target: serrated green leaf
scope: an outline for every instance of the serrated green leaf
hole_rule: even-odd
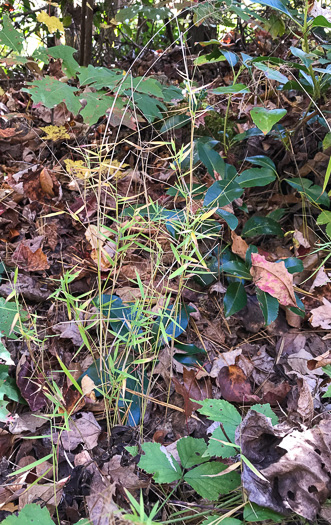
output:
[[[6,12],[3,16],[2,22],[3,26],[0,32],[0,44],[6,46],[17,53],[19,53],[22,51],[24,38],[22,33],[21,33],[15,29],[10,19],[9,15]]]
[[[275,180],[276,178],[274,171],[266,168],[251,168],[244,171],[236,178],[236,182],[243,188],[258,187],[266,186]]]
[[[244,508],[244,520],[248,522],[255,522],[260,521],[271,520],[277,523],[282,523],[284,520],[284,516],[270,509],[263,507],[261,507],[254,503],[249,502]]]
[[[221,180],[216,182],[207,190],[204,202],[204,206],[216,206],[221,208],[231,203],[236,199],[240,197],[243,193],[243,189],[236,182],[232,181]]]
[[[203,438],[199,439],[188,436],[181,439],[177,442],[177,449],[181,462],[182,468],[187,469],[205,462],[210,458],[201,456],[206,452],[207,446]]]
[[[42,508],[40,505],[34,504],[26,504],[17,516],[13,514],[9,516],[2,521],[3,525],[55,525],[46,507]]]
[[[228,439],[235,440],[235,431],[237,427],[232,424],[226,423],[222,425],[226,434],[226,436],[221,427],[216,428],[213,433],[209,441],[206,453],[210,458],[214,456],[223,458],[223,459],[232,457],[238,454],[238,449],[229,445],[224,444],[229,442]]]
[[[32,99],[35,104],[41,103],[46,107],[50,109],[63,102],[66,104],[68,110],[72,112],[75,116],[78,114],[81,108],[81,104],[78,97],[74,96],[78,89],[49,76],[46,76],[42,79],[26,83],[31,87],[21,89],[30,94]]]
[[[104,116],[109,109],[113,107],[115,102],[117,108],[119,101],[123,108],[123,104],[121,100],[117,98],[116,102],[114,97],[107,96],[105,92],[95,92],[85,93],[80,96],[80,100],[85,100],[86,104],[80,114],[81,114],[84,120],[87,124],[92,125],[96,123],[100,117]]]
[[[247,302],[247,295],[244,288],[243,284],[238,282],[234,282],[229,284],[223,301],[224,307],[224,313],[226,318],[236,313],[241,310],[246,306]]]
[[[184,479],[200,496],[211,501],[217,500],[220,494],[225,494],[239,487],[241,482],[241,479],[239,474],[235,472],[231,472],[227,474],[219,476],[214,476],[226,470],[227,466],[219,462],[209,462],[196,467],[185,474]]]
[[[272,424],[275,425],[277,424],[279,420],[277,415],[273,412],[269,403],[265,403],[267,404],[258,404],[251,406],[250,410],[254,410],[259,413],[263,414],[267,417],[271,418]]]
[[[253,216],[246,222],[242,231],[242,237],[252,237],[260,235],[276,235],[282,237],[284,235],[281,227],[279,223],[272,219],[268,217]]]
[[[263,107],[255,107],[250,112],[251,116],[254,123],[263,133],[265,135],[271,131],[272,127],[284,117],[287,113],[286,109],[280,109],[268,110]]]
[[[182,478],[182,471],[178,463],[171,454],[167,453],[164,446],[161,450],[161,445],[157,443],[143,443],[142,448],[146,455],[141,456],[138,466],[149,474],[153,474],[154,478],[157,483],[171,483]]]
[[[277,299],[273,297],[269,294],[257,288],[256,293],[260,307],[262,311],[265,322],[267,326],[277,319],[278,315],[279,307],[279,303]]]
[[[221,422],[223,424],[229,439],[234,443],[235,441],[235,431],[237,427],[241,422],[241,417],[239,413],[235,407],[230,403],[224,400],[216,399],[207,399],[199,401],[199,404],[202,405],[198,410],[201,414],[206,416],[213,421]],[[228,428],[233,429],[232,432],[230,429],[228,432]]]
[[[148,95],[141,93],[133,92],[129,90],[124,93],[133,98],[134,102],[138,107],[144,116],[147,120],[147,121],[151,123],[157,119],[163,119],[162,111],[166,111],[166,107],[161,101],[154,99]]]
[[[235,518],[224,518],[221,516],[210,516],[200,524],[203,525],[242,525],[243,523],[242,521]]]

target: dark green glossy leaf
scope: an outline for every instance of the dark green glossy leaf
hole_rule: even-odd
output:
[[[283,232],[279,223],[268,217],[252,216],[245,224],[242,233],[242,237],[252,237],[262,235],[275,235],[283,237]]]
[[[305,269],[304,268],[302,260],[294,257],[289,257],[291,258],[282,259],[283,263],[284,261],[285,266],[291,274],[301,272]],[[275,262],[279,262],[281,261],[277,261]]]
[[[230,283],[225,294],[223,303],[224,305],[224,312],[226,318],[236,313],[245,307],[247,303],[247,296],[243,284],[238,282]]]
[[[236,259],[237,260],[232,260],[225,262],[221,265],[221,271],[232,276],[245,279],[251,280],[252,278],[250,274],[250,271],[247,265],[243,261]]]
[[[284,520],[284,516],[270,509],[263,507],[258,506],[257,504],[248,502],[244,509],[244,520],[248,522],[256,522],[260,521],[271,520],[277,523],[282,523]]]
[[[268,168],[251,168],[244,171],[236,178],[236,182],[243,188],[258,187],[266,186],[275,180],[276,178],[274,171]]]
[[[270,67],[269,67],[262,63],[254,63],[255,68],[256,68],[264,72],[266,77],[271,80],[275,80],[280,83],[282,84],[286,84],[288,82],[288,78],[284,75],[278,71]]]
[[[225,220],[231,230],[235,230],[237,228],[238,224],[238,220],[236,216],[230,212],[227,211],[220,208],[215,212],[224,220]]]
[[[197,152],[198,158],[206,167],[210,175],[215,179],[214,172],[222,175],[224,174],[225,164],[223,159],[218,152],[213,149],[214,143],[210,142],[206,142],[198,139],[195,146]]]
[[[268,157],[264,155],[255,155],[257,156],[246,157],[245,161],[249,162],[254,165],[260,166],[265,168],[269,168],[275,172],[276,174],[276,168],[274,162]]]
[[[222,180],[220,181],[216,181],[207,191],[204,201],[204,206],[216,206],[220,208],[225,206],[241,196],[243,194],[243,190],[236,182],[232,181],[226,181]]]
[[[167,131],[172,130],[179,129],[191,122],[191,117],[186,115],[175,115],[166,120],[165,121],[160,130],[160,133],[164,133]]]
[[[319,204],[329,208],[330,206],[330,199],[327,193],[323,191],[322,187],[313,184],[313,183],[310,179],[302,178],[293,178],[291,179],[286,179],[287,183],[298,191],[306,196],[311,202]]]
[[[277,299],[273,297],[269,294],[257,288],[256,293],[260,307],[262,311],[265,322],[267,326],[277,319],[279,310],[279,303]]]

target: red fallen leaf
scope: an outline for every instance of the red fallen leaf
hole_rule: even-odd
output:
[[[43,387],[45,383],[45,380],[42,374],[39,374],[34,371],[31,364],[27,358],[23,356],[18,364],[16,374],[16,381],[22,395],[29,405],[30,409],[34,412],[39,410],[45,407],[47,403],[47,399],[43,391]]]
[[[268,403],[272,406],[277,406],[282,403],[285,399],[288,393],[290,392],[291,388],[290,384],[286,382],[282,382],[278,384],[275,384],[267,380],[263,385],[262,391],[263,395],[261,403]]]
[[[220,388],[222,396],[226,401],[239,403],[246,402],[259,402],[260,398],[252,393],[251,385],[247,377],[241,368],[236,365],[232,365],[228,366],[222,367],[218,375],[217,382]]]
[[[16,264],[18,268],[29,271],[39,271],[44,270],[50,268],[47,258],[40,247],[34,251],[27,245],[30,241],[22,241],[16,249],[12,256],[12,262]]]
[[[3,138],[9,138],[14,136],[15,134],[16,136],[17,130],[14,128],[8,128],[4,129],[0,129],[0,139]]]
[[[203,378],[203,381],[198,382],[196,378],[196,371],[183,368],[183,385],[176,378],[172,378],[173,384],[174,382],[176,392],[181,395],[184,399],[184,408],[186,417],[190,417],[195,409],[196,410],[202,406],[195,403],[190,400],[192,399],[198,400],[203,400],[208,398],[212,398],[212,390],[211,385],[210,378]]]
[[[297,305],[294,293],[293,284],[293,275],[288,272],[283,261],[276,263],[267,261],[265,257],[257,253],[251,253],[252,267],[250,272],[257,287],[263,291],[268,293],[277,299],[281,305],[290,306],[294,307]]]

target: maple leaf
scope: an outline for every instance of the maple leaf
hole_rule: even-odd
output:
[[[67,131],[65,127],[66,126],[55,126],[49,125],[51,126],[46,126],[40,129],[46,133],[46,135],[45,139],[48,140],[53,140],[55,141],[61,139],[70,139],[70,136]]]
[[[287,270],[283,261],[275,263],[267,261],[264,256],[257,253],[252,253],[251,257],[252,263],[252,267],[250,271],[254,282],[258,288],[276,298],[282,305],[295,307],[297,306],[293,286],[293,277]]]

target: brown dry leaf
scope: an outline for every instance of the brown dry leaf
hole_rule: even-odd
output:
[[[36,484],[28,485],[26,489],[23,494],[19,498],[19,510],[23,509],[26,505],[32,503],[36,503],[39,505],[45,504],[49,511],[52,516],[56,508],[59,504],[62,497],[63,489],[65,485],[69,478],[65,478],[55,483],[47,483],[40,485]]]
[[[233,231],[231,231],[232,244],[231,249],[234,254],[236,254],[244,260],[245,260],[246,253],[249,246],[248,245],[243,238],[239,236]]]
[[[281,305],[297,307],[293,286],[293,275],[288,272],[283,261],[277,263],[273,263],[266,260],[265,257],[257,253],[251,253],[252,267],[250,271],[253,278],[254,283],[263,291],[268,293],[277,299]]]
[[[92,450],[97,445],[99,436],[101,432],[101,428],[92,413],[83,412],[78,417],[76,416],[69,421],[69,431],[64,431],[60,434],[57,433],[53,434],[53,442],[57,443],[60,438],[60,442],[65,450],[70,451],[74,450],[79,444],[84,444],[88,450]]]
[[[86,238],[91,245],[92,246],[91,257],[97,266],[100,266],[102,271],[106,271],[110,270],[113,266],[112,261],[114,258],[116,251],[116,244],[108,238],[112,235],[108,228],[102,227],[99,229],[94,225],[89,225],[86,230],[85,235]]]
[[[309,320],[313,327],[319,327],[325,329],[331,329],[331,302],[324,298],[323,299],[323,305],[318,307],[311,310],[311,316]]]
[[[291,390],[291,385],[287,382],[284,381],[277,384],[271,382],[271,381],[267,381],[263,383],[262,390],[263,395],[261,403],[268,403],[272,406],[277,406],[282,403],[285,399],[287,395]]]
[[[331,282],[331,280],[328,275],[325,271],[323,265],[318,271],[312,284],[309,290],[311,292],[317,287],[321,287],[325,285],[330,282]]]
[[[252,393],[252,390],[250,382],[240,367],[236,365],[229,365],[231,366],[226,366],[221,369],[218,376],[217,381],[219,387],[223,398],[230,402],[242,403],[253,402],[259,402],[260,398]]]
[[[307,361],[307,366],[309,370],[314,370],[318,368],[326,366],[331,364],[331,350],[329,350],[321,355],[320,355],[313,359]]]
[[[323,504],[331,495],[330,473],[331,469],[331,420],[327,417],[313,428],[304,431],[294,430],[292,425],[284,423],[273,427],[269,418],[254,411],[250,411],[236,431],[236,443],[241,446],[241,451],[247,458],[268,481],[262,481],[247,465],[243,464],[242,482],[250,501],[289,516],[293,511],[309,520],[315,520]]]
[[[107,478],[101,474],[94,463],[90,466],[93,470],[93,476],[90,488],[90,495],[86,497],[87,506],[88,508],[90,521],[95,525],[107,525],[114,524],[115,522],[114,514],[118,512],[119,510],[113,500],[116,490],[116,483],[111,484]]]
[[[22,241],[16,249],[12,256],[12,262],[19,268],[28,271],[41,271],[50,268],[47,258],[46,254],[39,248],[34,251],[29,247],[29,241]]]
[[[43,415],[42,412],[36,412],[34,413],[25,413],[20,415],[16,414],[12,417],[10,421],[9,428],[10,433],[14,435],[18,435],[24,432],[34,432],[43,425],[44,425],[47,420]]]
[[[314,402],[312,397],[310,388],[307,382],[302,378],[298,377],[297,381],[297,385],[293,387],[289,395],[287,406],[289,417],[292,421],[303,423],[310,426],[312,420],[314,416]]]
[[[114,455],[110,461],[104,464],[101,470],[102,474],[103,474],[110,478],[110,480],[130,491],[136,491],[142,488],[146,488],[149,484],[149,481],[140,480],[135,473],[135,463],[125,467],[121,466],[122,455]]]
[[[55,333],[60,335],[60,339],[70,339],[75,346],[80,346],[84,343],[78,327],[77,321],[69,321],[65,322],[58,323],[52,326],[52,331]]]
[[[191,401],[191,399],[199,400],[203,400],[212,397],[212,392],[211,383],[209,378],[205,378],[199,382],[197,381],[196,376],[196,370],[189,370],[185,368],[183,370],[183,385],[176,378],[172,378],[173,384],[174,382],[176,392],[181,395],[184,399],[184,408],[186,417],[190,417],[193,411],[197,409],[202,406],[198,404]]]
[[[0,139],[7,139],[14,136],[17,132],[16,128],[7,128],[5,129],[0,129]]]
[[[55,196],[54,189],[54,182],[52,177],[49,171],[45,168],[41,170],[40,177],[40,185],[43,192],[53,198]]]
[[[1,458],[7,457],[11,452],[15,439],[15,437],[3,429],[0,429],[0,454]]]
[[[96,386],[93,380],[87,375],[86,375],[82,378],[81,385],[82,391],[84,395],[89,397],[90,401],[96,402],[96,396],[94,390]]]

